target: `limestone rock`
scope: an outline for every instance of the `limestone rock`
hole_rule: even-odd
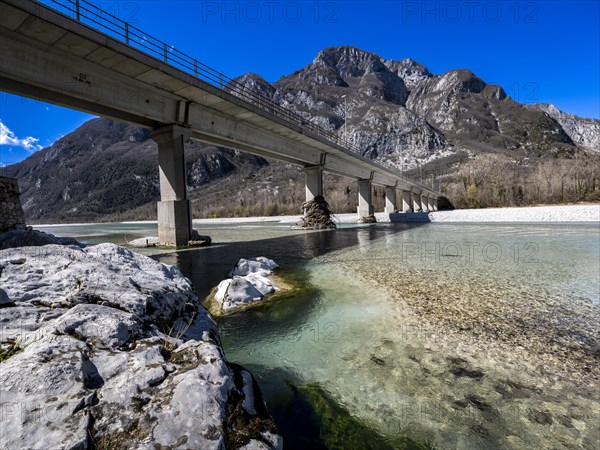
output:
[[[259,275],[248,275],[246,276],[234,276],[230,283],[223,300],[222,306],[223,312],[227,312],[245,305],[249,303],[261,300],[266,296],[275,292],[275,288],[268,279]]]
[[[138,238],[128,242],[128,245],[139,248],[143,248],[159,246],[160,242],[158,236],[150,236],[146,237]],[[211,244],[212,240],[209,236],[201,235],[194,229],[191,234],[190,240],[188,242],[188,246],[202,246]]]
[[[578,145],[594,152],[600,152],[600,120],[584,118],[561,111],[552,104],[532,104],[525,107],[543,111],[551,117],[558,121],[561,126],[573,141]]]
[[[215,323],[198,301],[190,282],[176,269],[112,244],[84,248],[53,245],[0,250],[2,290],[14,305],[0,308],[1,340],[17,342],[22,350],[2,362],[1,371],[3,424],[0,428],[0,442],[7,448],[46,448],[67,449],[124,448],[219,449],[231,447],[229,440],[232,432],[245,448],[281,448],[281,439],[250,374],[237,366],[228,364],[221,347]]]
[[[192,230],[190,240],[188,244],[188,245],[193,246],[200,246],[209,245],[213,242],[212,241],[211,237],[204,235],[199,234],[197,230]]]
[[[78,304],[69,310],[56,321],[56,332],[73,336],[82,341],[100,348],[122,348],[142,335],[140,327],[132,314],[106,306],[87,304]]]
[[[157,246],[159,245],[159,241],[158,236],[147,236],[149,237],[144,237],[135,239],[127,242],[129,246],[140,248],[152,247]]]
[[[273,270],[279,267],[274,261],[265,257],[254,257],[256,258],[240,259],[234,268],[229,274],[229,276],[245,276],[251,274],[255,274],[263,276],[267,276],[271,274]]]
[[[81,246],[83,245],[73,238],[58,237],[51,234],[35,230],[29,227],[18,227],[10,231],[4,233],[0,233],[0,250],[11,248],[41,246],[52,244],[59,245],[70,245]]]
[[[20,191],[18,183],[16,179],[0,176],[0,232],[8,231],[25,225],[24,213],[21,205],[20,196]]]
[[[268,277],[272,275],[273,270],[279,267],[274,261],[265,257],[253,257],[255,258],[240,259],[234,268],[229,273],[230,278],[220,282],[214,294],[208,299],[207,303],[210,310],[213,314],[226,314],[260,301],[271,294],[275,293],[277,289],[273,283]]]
[[[40,248],[28,247],[3,251],[4,260],[19,260],[20,264],[9,264],[4,266],[2,281],[9,296],[14,302],[53,307],[71,307],[81,303],[103,304],[132,313],[145,320],[170,320],[180,314],[186,307],[186,303],[194,301],[195,295],[189,281],[175,267],[158,264],[152,259],[138,255],[129,250],[114,244],[101,244],[96,246],[83,248],[48,245]]]

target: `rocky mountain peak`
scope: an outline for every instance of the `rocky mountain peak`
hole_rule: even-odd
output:
[[[318,53],[313,62],[301,70],[291,75],[314,85],[321,85],[356,88],[363,93],[368,96],[377,98],[401,105],[405,104],[408,97],[408,90],[401,78],[387,67],[379,56],[350,46],[328,48]]]
[[[446,72],[439,78],[437,86],[439,90],[446,90],[450,89],[456,92],[462,92],[481,93],[486,86],[485,82],[468,69],[457,69]]]
[[[384,63],[388,69],[397,74],[404,82],[408,89],[412,89],[421,82],[426,81],[434,76],[425,66],[410,58],[406,58],[402,60],[384,60]]]
[[[379,56],[350,46],[343,46],[341,47],[334,47],[328,48],[318,53],[313,62],[313,65],[320,66],[324,64],[335,68],[336,72],[343,78],[350,77],[361,77],[369,73],[383,72],[387,69],[381,60]]]
[[[239,92],[239,90],[258,93],[268,98],[272,99],[276,91],[276,89],[272,85],[259,75],[250,72],[236,78],[231,82],[229,83],[227,87],[235,92]],[[233,88],[235,83],[235,89]]]

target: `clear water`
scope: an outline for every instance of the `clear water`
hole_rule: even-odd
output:
[[[177,265],[193,281],[199,296],[206,296],[240,257],[264,255],[287,267],[305,271],[307,282],[316,288],[299,297],[220,319],[221,334],[228,359],[249,368],[258,380],[269,405],[284,432],[288,448],[302,448],[295,444],[306,433],[301,416],[288,408],[293,395],[288,382],[299,384],[319,383],[332,398],[399,448],[401,435],[428,442],[438,449],[553,448],[600,448],[599,416],[600,302],[600,229],[599,225],[484,224],[383,224],[347,227],[333,232],[299,232],[277,224],[203,226],[200,233],[211,235],[216,245],[198,250],[156,254],[158,261]],[[140,237],[156,226],[133,224],[54,228],[46,231],[77,237],[91,243],[109,240],[124,244],[123,236]]]

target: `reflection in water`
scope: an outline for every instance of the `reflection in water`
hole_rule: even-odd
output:
[[[280,265],[299,266],[307,266],[314,258],[359,245],[367,250],[369,243],[386,236],[418,227],[418,224],[382,224],[376,226],[352,228],[348,227],[335,230],[327,230],[319,232],[308,232],[286,229],[286,234],[271,238],[267,237],[250,241],[219,243],[211,246],[188,251],[183,251],[157,255],[155,256],[159,261],[169,264],[176,264],[187,277],[191,279],[199,295],[203,297],[209,294],[211,288],[217,285],[227,274],[240,258],[245,258],[255,256],[263,256],[273,259]]]

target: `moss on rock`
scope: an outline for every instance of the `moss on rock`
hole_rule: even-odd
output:
[[[215,317],[233,314],[249,309],[254,309],[269,308],[275,306],[279,301],[306,295],[317,290],[309,281],[309,276],[307,271],[303,269],[286,267],[280,267],[275,274],[268,276],[276,290],[273,294],[268,295],[257,301],[251,302],[236,309],[225,313],[221,310],[220,303],[214,298],[217,291],[217,287],[213,288],[210,293],[203,302],[203,306]]]

